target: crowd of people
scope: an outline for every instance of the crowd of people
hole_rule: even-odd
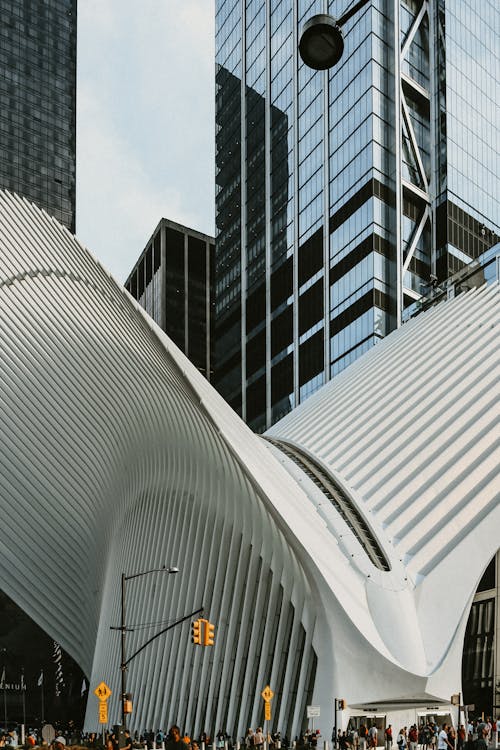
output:
[[[396,734],[391,724],[386,727],[382,734],[373,723],[370,727],[362,724],[357,728],[352,728],[345,731],[338,730],[337,735],[332,735],[333,747],[342,750],[366,750],[370,748],[384,747],[384,750],[392,750],[395,744],[399,750],[484,750],[495,740],[499,726],[498,720],[487,719],[468,722],[468,725],[460,724],[457,730],[451,724],[445,723],[440,726],[433,722],[401,727]]]
[[[213,738],[204,731],[197,739],[173,724],[167,733],[161,729],[130,733],[127,729],[120,735],[110,730],[103,734],[78,732],[71,723],[68,727],[56,726],[57,737],[51,742],[43,739],[40,730],[28,729],[24,738],[24,750],[39,748],[49,750],[66,750],[70,746],[76,750],[135,750],[152,750],[157,747],[166,750],[200,750],[204,747],[211,750],[223,750],[239,746],[243,750],[278,750],[292,746],[298,750],[315,750],[322,740],[320,730],[311,730],[294,739],[292,743],[278,732],[265,735],[261,726],[254,730],[249,728],[239,742],[220,729]],[[493,744],[500,726],[498,721],[490,718],[458,725],[458,730],[446,722],[439,726],[433,721],[401,727],[396,733],[390,723],[380,732],[375,724],[368,726],[362,723],[345,731],[339,730],[332,734],[332,750],[373,750],[381,746],[386,750],[401,750],[488,750],[489,745]],[[18,748],[21,744],[21,737],[16,729],[0,731],[0,748]]]

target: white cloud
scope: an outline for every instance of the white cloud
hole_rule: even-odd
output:
[[[209,233],[213,232],[214,200],[214,101],[213,2],[206,0],[141,0],[89,0],[79,6],[79,48],[77,202],[77,235],[119,279],[124,280],[162,215]]]

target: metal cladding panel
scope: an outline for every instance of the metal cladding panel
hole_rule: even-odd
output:
[[[177,722],[194,734],[225,729],[237,737],[263,720],[262,688],[269,683],[274,691],[272,728],[295,736],[304,724],[306,703],[321,705],[324,727],[333,725],[332,695],[345,694],[350,705],[381,704],[403,694],[410,701],[446,701],[460,678],[460,643],[474,583],[498,544],[498,474],[498,351],[494,338],[498,315],[498,288],[466,294],[423,315],[396,332],[272,430],[273,437],[298,445],[304,456],[298,464],[279,446],[253,434],[169,339],[74,237],[34,206],[7,193],[0,193],[0,397],[3,417],[0,433],[0,503],[8,532],[23,530],[23,546],[4,545],[0,552],[0,586],[79,661],[92,682],[85,727],[97,729],[97,700],[91,690],[103,679],[111,686],[110,723],[119,720],[119,635],[109,629],[120,624],[120,575],[178,565],[178,575],[152,574],[127,583],[126,611],[128,656],[166,624],[201,607],[217,628],[214,648],[192,647],[188,622],[156,640],[129,664],[126,687],[135,695],[130,727],[141,729]],[[447,607],[436,633],[436,603],[456,576],[460,583],[460,607]],[[370,538],[371,557],[364,544]]]
[[[267,433],[270,437],[292,443],[315,458],[343,486],[378,539],[391,565],[403,565],[404,579],[411,590],[411,622],[417,622],[422,646],[420,665],[436,676],[427,683],[437,685],[440,666],[462,637],[472,598],[484,571],[499,547],[497,530],[500,519],[500,368],[498,338],[500,302],[499,287],[497,283],[464,293],[427,311],[400,328]],[[382,633],[389,633],[389,627],[372,596],[370,606]],[[391,649],[402,663],[409,644],[395,638]],[[389,578],[383,573],[377,580],[383,589],[388,588]],[[401,617],[395,605],[391,611],[398,621]],[[436,629],[436,613],[440,611],[440,628]]]
[[[362,508],[383,530],[385,546],[404,562],[409,574],[415,582],[430,572],[485,518],[499,506],[500,438],[500,370],[498,339],[500,300],[498,283],[466,293],[429,310],[394,333],[268,432],[270,436],[288,440],[305,448],[341,479],[356,497]],[[480,557],[476,571],[477,576],[487,562]],[[486,545],[491,558],[496,550],[494,543]]]
[[[315,616],[310,604],[311,589],[299,561],[264,504],[264,495],[209,412],[217,407],[271,465],[276,461],[161,331],[76,239],[33,205],[7,193],[0,193],[0,397],[3,415],[0,437],[0,501],[9,531],[23,529],[23,544],[3,546],[0,586],[75,657],[92,680],[86,725],[97,729],[97,702],[91,691],[103,678],[111,687],[110,722],[119,718],[119,635],[109,629],[120,622],[120,576],[172,564],[181,568],[178,576],[155,574],[128,583],[126,604],[128,656],[169,622],[204,606],[206,616],[216,623],[216,646],[199,650],[190,644],[189,621],[153,643],[128,666],[128,688],[134,695],[133,727],[144,728],[177,721],[197,732],[222,724],[242,733],[248,724],[262,721],[260,691],[271,678],[282,685],[275,706],[286,706],[291,732],[301,728],[315,655],[311,645]],[[301,656],[289,668],[277,640],[280,634],[287,642],[301,642]]]

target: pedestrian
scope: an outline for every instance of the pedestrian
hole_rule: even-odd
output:
[[[252,728],[248,728],[244,739],[245,745],[247,749],[250,748],[254,747],[255,743],[255,736],[254,732]]]
[[[262,750],[264,741],[264,736],[261,727],[258,727],[255,733],[254,738],[254,746],[260,750]]]
[[[438,735],[438,741],[437,750],[454,750],[454,748],[449,741],[448,736],[448,724],[444,723],[441,730]]]
[[[425,728],[424,724],[421,724],[418,731],[418,743],[420,746],[420,750],[425,750],[426,743]]]
[[[407,746],[405,732],[404,728],[401,728],[399,731],[396,742],[397,742],[398,750],[405,750],[406,746]]]
[[[417,750],[418,740],[418,731],[415,724],[410,727],[408,735],[409,746],[410,750]]]
[[[431,749],[432,750],[437,747],[438,738],[439,730],[437,724],[432,723],[429,725],[430,731],[430,738],[429,745]]]
[[[378,731],[376,725],[373,723],[368,731],[368,743],[370,748],[376,748],[378,745]]]
[[[169,731],[168,739],[166,745],[166,750],[186,750],[186,746],[185,742],[181,739],[181,735],[180,728],[176,725],[172,725]]]
[[[358,735],[359,733],[359,750],[367,750],[367,743],[368,731],[366,726],[362,723],[360,725]]]
[[[385,730],[385,750],[391,750],[393,742],[392,727],[390,723]]]
[[[475,741],[474,746],[475,750],[488,750],[487,735],[487,729],[485,726],[481,731],[481,733],[477,740]]]
[[[492,730],[492,724],[491,717],[489,717],[488,716],[486,725],[488,730],[487,737],[487,739],[486,737],[488,744],[491,740]]]
[[[473,735],[474,729],[472,721],[469,719],[467,722],[467,728],[466,726],[467,736],[467,741],[472,741],[473,739]]]

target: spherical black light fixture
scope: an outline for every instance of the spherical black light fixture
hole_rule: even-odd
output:
[[[299,45],[299,53],[304,63],[311,68],[317,70],[324,70],[332,67],[338,63],[342,56],[344,45],[342,31],[335,18],[326,14],[319,14],[310,18],[304,25]]]

